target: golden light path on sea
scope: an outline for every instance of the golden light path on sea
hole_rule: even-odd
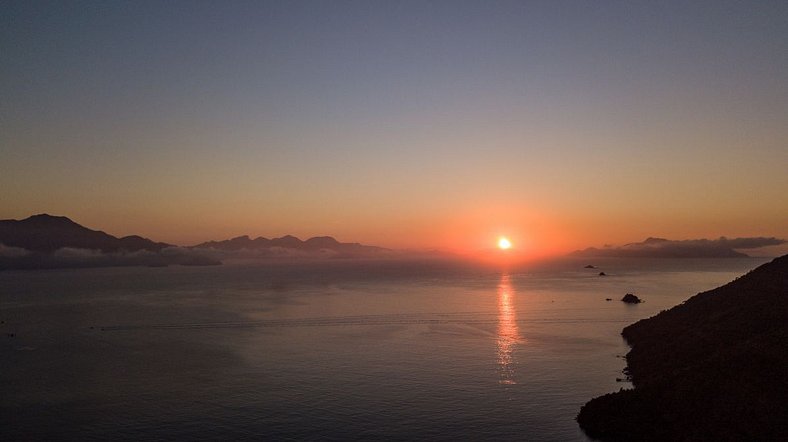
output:
[[[511,283],[509,274],[503,274],[499,283],[497,291],[498,323],[496,343],[499,369],[500,375],[499,383],[504,384],[516,384],[514,354],[515,346],[522,341],[517,324],[516,311],[514,307],[514,299],[515,293]]]

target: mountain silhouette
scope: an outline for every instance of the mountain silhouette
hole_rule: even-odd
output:
[[[590,248],[573,252],[570,256],[585,257],[607,257],[640,258],[644,257],[657,258],[726,258],[747,257],[748,255],[736,249],[753,249],[761,247],[784,244],[786,240],[772,237],[735,238],[731,239],[723,237],[716,239],[672,240],[661,238],[650,237],[642,242],[626,244],[618,247]]]
[[[788,254],[772,261],[721,287],[696,295],[680,305],[625,328],[622,334],[632,348],[626,357],[628,373],[635,387],[593,399],[582,408],[577,421],[589,436],[608,441],[653,441],[788,440]]]
[[[204,249],[212,249],[226,251],[255,250],[263,250],[275,247],[303,251],[313,251],[328,250],[337,252],[356,253],[364,253],[385,251],[388,250],[380,247],[363,245],[358,243],[343,243],[330,236],[325,236],[313,237],[303,241],[296,237],[291,235],[287,235],[279,238],[268,239],[263,237],[252,239],[248,236],[244,235],[227,240],[219,241],[209,241],[191,247],[193,248]]]
[[[10,247],[15,247],[37,252],[53,252],[62,248],[71,248],[97,250],[104,252],[128,251],[132,252],[141,250],[157,252],[171,245],[165,243],[157,242],[135,235],[118,238],[102,231],[92,230],[82,226],[64,216],[54,216],[46,214],[38,214],[22,220],[0,220],[0,243]]]
[[[66,217],[40,214],[21,220],[0,220],[0,269],[32,269],[121,266],[212,265],[222,264],[219,258],[250,257],[277,259],[282,258],[350,258],[378,256],[389,249],[353,243],[342,243],[329,236],[311,237],[305,241],[291,235],[270,239],[259,237],[253,240],[247,235],[221,241],[210,241],[191,247],[180,247],[134,235],[118,238],[104,232],[87,228]]]

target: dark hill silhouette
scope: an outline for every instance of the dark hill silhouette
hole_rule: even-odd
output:
[[[592,399],[581,410],[577,421],[589,436],[603,440],[616,441],[638,440],[645,441],[707,441],[752,440],[767,441],[788,440],[788,255],[776,259],[721,287],[697,295],[680,305],[624,328],[622,335],[632,347],[627,357],[628,371],[635,388]]]
[[[228,251],[236,251],[246,249],[254,249],[270,247],[270,240],[262,237],[259,237],[253,240],[248,236],[245,235],[222,241],[209,241],[192,247],[195,248],[207,248]]]
[[[738,249],[753,249],[768,246],[784,244],[785,240],[773,237],[729,238],[721,237],[714,240],[705,239],[685,240],[672,240],[650,237],[643,242],[627,244],[619,247],[589,248],[571,253],[572,256],[585,257],[613,257],[636,258],[644,257],[659,258],[724,258],[747,257],[745,253],[738,251]]]
[[[342,244],[332,237],[328,236],[323,236],[319,237],[314,237],[310,238],[304,242],[304,247],[312,249],[334,249],[338,247],[342,247]]]
[[[275,238],[271,240],[270,245],[276,247],[289,248],[294,249],[298,249],[302,248],[303,242],[299,239],[291,235],[287,235],[280,238]]]
[[[98,250],[103,252],[134,251],[144,250],[157,252],[171,245],[154,241],[138,236],[129,236],[118,238],[101,231],[88,229],[63,216],[53,216],[46,214],[38,214],[22,220],[0,220],[0,243],[10,247],[15,247],[37,252],[52,252],[62,248],[72,248]]]

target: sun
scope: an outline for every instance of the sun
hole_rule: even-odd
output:
[[[504,250],[510,249],[512,246],[512,244],[509,239],[503,236],[499,237],[498,242],[497,244],[499,249]]]

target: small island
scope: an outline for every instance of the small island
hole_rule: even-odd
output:
[[[680,305],[624,328],[622,335],[632,348],[626,357],[628,366],[625,371],[635,387],[595,398],[582,407],[577,418],[579,425],[592,438],[605,441],[696,441],[751,440],[767,441],[788,440],[788,303],[788,255],[776,259],[721,287],[697,295]]]
[[[640,298],[633,294],[629,293],[627,293],[621,300],[622,302],[630,304],[639,304],[639,303],[643,302]]]

